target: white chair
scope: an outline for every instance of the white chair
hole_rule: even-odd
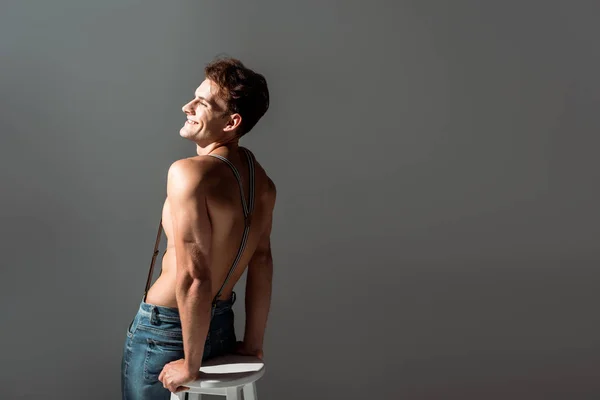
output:
[[[188,392],[188,400],[200,400],[202,394],[219,395],[226,396],[226,400],[242,400],[241,395],[243,391],[243,400],[257,400],[257,394],[255,382],[263,376],[265,371],[265,366],[263,361],[255,357],[235,355],[228,355],[207,361],[201,366],[200,370],[202,374],[201,378],[187,385],[190,389],[184,392],[175,393],[171,394],[171,400],[185,400]]]

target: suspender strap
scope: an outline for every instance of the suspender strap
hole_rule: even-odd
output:
[[[232,170],[238,183],[240,189],[243,211],[245,219],[245,226],[240,246],[238,252],[228,273],[225,280],[213,300],[213,305],[220,296],[226,285],[236,268],[246,246],[249,234],[252,213],[254,209],[255,201],[255,169],[254,158],[252,154],[248,149],[242,148],[246,156],[248,162],[249,176],[249,199],[246,203],[241,175],[235,166],[227,158],[214,154],[209,155],[224,161]],[[151,284],[156,257],[159,253],[159,246],[162,235],[162,217],[159,225],[153,254],[143,297],[144,302]]]
[[[222,160],[230,166],[238,182],[240,190],[245,220],[245,226],[238,252],[222,285],[214,298],[214,302],[219,299],[220,296],[230,278],[233,274],[240,260],[247,243],[250,227],[250,218],[254,208],[255,186],[255,171],[254,160],[251,152],[243,147],[248,163],[250,185],[249,188],[249,200],[246,204],[241,176],[235,166],[230,161],[223,157],[218,155],[212,155],[212,156]]]
[[[151,285],[152,276],[156,258],[159,253],[159,246],[162,234],[162,217],[159,223],[157,235],[153,254],[151,262],[148,276],[144,293],[143,297],[143,301],[146,301],[146,296]]]
[[[240,190],[241,198],[243,209],[244,216],[247,218],[251,211],[250,211],[248,203],[246,201],[241,176],[234,164],[224,157],[216,154],[210,154],[211,157],[217,158],[225,162],[232,170],[235,176],[239,186]],[[253,174],[253,169],[254,165],[249,163],[250,177],[251,180],[250,185],[250,195],[249,204],[251,201],[253,206]],[[245,156],[250,157],[247,152]]]

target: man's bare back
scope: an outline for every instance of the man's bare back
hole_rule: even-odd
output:
[[[244,216],[238,183],[232,170],[225,162],[211,156],[197,156],[187,159],[196,163],[199,169],[206,168],[216,183],[207,198],[207,205],[211,225],[198,228],[212,230],[210,247],[211,259],[209,266],[211,271],[212,298],[214,297],[224,281],[238,251],[244,229]],[[255,203],[247,243],[238,265],[221,294],[221,298],[226,299],[230,297],[235,285],[256,253],[255,261],[263,261],[259,259],[270,249],[264,247],[268,238],[275,199],[275,186],[258,162],[255,162]],[[177,308],[176,292],[176,261],[174,244],[171,240],[173,229],[170,205],[168,197],[164,204],[162,212],[163,229],[167,238],[167,247],[163,256],[161,274],[148,292],[146,299],[147,303],[166,307]],[[247,163],[239,148],[232,151],[224,147],[215,152],[231,161],[241,174],[245,199],[249,201],[249,173]],[[259,247],[263,238],[263,247]]]

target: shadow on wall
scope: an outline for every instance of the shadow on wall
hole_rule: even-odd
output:
[[[337,383],[327,384],[324,376],[322,382],[305,381],[301,376],[296,379],[283,378],[288,374],[275,372],[271,373],[269,385],[258,385],[259,398],[270,399],[303,400],[308,398],[316,400],[329,399],[365,400],[370,399],[444,400],[449,399],[472,400],[550,400],[595,399],[594,394],[600,393],[600,381],[597,380],[599,359],[586,365],[553,370],[546,373],[537,373],[517,378],[508,378],[504,380],[490,376],[488,382],[482,383],[480,378],[475,378],[472,383],[466,380],[459,383],[419,384],[411,383],[410,377],[415,374],[406,367],[388,376],[382,376],[378,379],[353,380],[342,384]],[[453,369],[450,364],[442,368]],[[439,371],[440,365],[433,369]]]

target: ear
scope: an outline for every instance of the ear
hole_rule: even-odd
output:
[[[229,119],[223,129],[226,132],[231,132],[238,128],[241,125],[242,119],[241,115],[238,113],[236,113],[229,116]]]

